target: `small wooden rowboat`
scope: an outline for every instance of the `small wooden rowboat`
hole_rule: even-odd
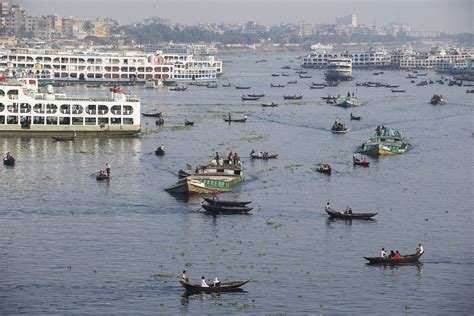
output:
[[[13,156],[11,156],[3,158],[3,164],[6,166],[14,166],[15,164],[15,160]]]
[[[350,220],[355,219],[370,219],[374,216],[378,214],[376,213],[352,213],[350,214],[343,211],[330,211],[326,210],[327,213],[331,218],[346,219]]]
[[[245,214],[251,211],[253,208],[245,206],[229,206],[217,205],[217,206],[210,204],[204,204],[203,202],[202,206],[207,212],[215,214]]]
[[[247,118],[237,119],[232,119],[224,118],[224,121],[227,122],[246,122]]]
[[[259,154],[255,153],[253,154],[251,154],[250,157],[252,159],[260,159],[265,160],[272,159],[276,159],[278,158],[278,154],[270,154],[266,155],[264,154],[260,156]]]
[[[251,201],[238,201],[220,200],[214,202],[212,198],[206,198],[205,196],[204,200],[210,205],[225,206],[244,206],[251,203]]]
[[[100,172],[98,172],[96,178],[97,181],[101,181],[110,179],[110,176],[107,176],[107,174]]]
[[[240,287],[244,285],[249,282],[249,280],[239,281],[221,282],[220,285],[216,286],[211,285],[208,287],[201,287],[201,286],[197,284],[193,284],[179,280],[180,284],[185,288],[187,292],[196,293],[204,292],[205,293],[214,293],[230,291],[241,291]]]
[[[142,113],[141,112],[142,116],[147,117],[160,117],[162,114],[162,112],[159,112],[155,113]]]
[[[370,262],[368,264],[392,265],[401,264],[414,263],[418,262],[419,258],[425,253],[424,252],[420,253],[402,256],[401,258],[397,259],[392,258],[370,257],[363,257]]]
[[[181,168],[178,172],[178,177],[181,178],[185,178],[189,176],[192,176],[190,175],[192,174],[188,173],[182,169]]]

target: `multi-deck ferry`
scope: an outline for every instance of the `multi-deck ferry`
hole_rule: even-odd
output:
[[[326,80],[330,81],[345,80],[352,80],[352,60],[349,58],[339,58],[335,59],[328,60],[327,70],[325,74]]]
[[[0,136],[92,136],[131,136],[140,132],[140,101],[137,97],[128,95],[120,88],[110,88],[110,95],[99,97],[73,97],[52,91],[51,87],[44,88],[42,92],[38,90],[38,79],[18,79],[0,82]]]
[[[70,52],[24,49],[14,49],[0,56],[0,68],[6,70],[27,72],[29,76],[35,77],[42,81],[83,82],[145,83],[150,80],[177,81],[209,81],[216,80],[218,75],[222,74],[222,61],[217,59],[213,56],[195,56],[191,54],[165,54],[161,52],[152,53],[130,52],[110,52],[106,53],[92,52]]]

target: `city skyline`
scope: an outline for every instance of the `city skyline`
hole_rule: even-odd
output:
[[[121,24],[129,24],[141,22],[145,19],[157,16],[170,19],[171,23],[176,23],[189,25],[203,23],[243,23],[250,20],[254,20],[258,23],[269,25],[284,23],[297,23],[303,21],[314,24],[333,24],[336,16],[343,16],[351,14],[357,15],[359,24],[372,25],[385,25],[392,23],[409,24],[416,30],[458,33],[472,32],[472,26],[473,6],[471,0],[457,0],[449,1],[437,0],[433,1],[421,0],[412,1],[366,0],[354,2],[349,0],[321,1],[300,0],[294,1],[282,1],[260,0],[256,1],[242,0],[237,2],[226,0],[217,1],[213,0],[192,0],[170,1],[138,0],[132,2],[126,0],[11,0],[10,4],[18,4],[34,15],[58,14],[64,16],[69,16],[89,18],[111,18],[119,20]],[[423,19],[420,19],[420,12],[423,12]],[[94,11],[89,7],[93,5]]]

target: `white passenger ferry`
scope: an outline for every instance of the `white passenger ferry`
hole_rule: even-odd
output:
[[[211,81],[216,80],[218,75],[222,74],[222,61],[217,59],[213,56],[195,56],[191,54],[165,54],[161,52],[152,53],[130,52],[79,52],[69,51],[65,52],[53,50],[14,49],[0,56],[0,69],[27,71],[41,81],[91,82],[142,83],[150,80],[203,81]]]
[[[328,60],[327,72],[326,70],[325,74],[326,80],[330,81],[334,81],[341,80],[341,81],[348,80],[352,80],[352,60],[349,58],[339,58],[335,59]]]
[[[140,120],[140,100],[136,97],[125,94],[123,90],[115,87],[110,89],[110,96],[96,97],[70,97],[64,94],[54,93],[50,86],[39,92],[37,79],[21,79],[4,81],[3,77],[0,83],[0,136],[88,136],[92,137],[101,136],[133,136],[141,131]]]

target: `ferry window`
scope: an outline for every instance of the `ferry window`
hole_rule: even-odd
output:
[[[7,124],[18,124],[18,116],[7,116]]]
[[[73,78],[77,78],[78,76],[78,74],[76,73],[70,73],[70,77]]]
[[[124,118],[123,120],[123,124],[126,125],[133,125],[133,118]]]
[[[105,105],[99,105],[98,108],[98,114],[101,115],[106,115],[108,112],[108,107]]]
[[[121,77],[123,79],[128,79],[128,75],[126,74],[121,74],[120,78]]]
[[[127,72],[128,71],[128,67],[121,67],[121,71],[123,72]]]
[[[84,121],[83,123],[83,118],[79,117],[73,117],[72,120],[72,125],[83,125]]]
[[[102,59],[98,59],[100,58],[96,59],[96,63],[95,61],[96,64],[101,64],[102,63]]]
[[[46,118],[46,124],[49,125],[57,125],[58,121],[58,118],[57,117],[49,116],[47,117]]]
[[[49,114],[55,114],[57,111],[57,105],[53,104],[47,104],[46,107],[46,113]]]
[[[14,103],[15,104],[11,104],[7,106],[7,108],[8,112],[13,113],[18,113],[18,104]]]
[[[107,118],[99,118],[98,120],[98,124],[102,126],[103,125],[108,125],[109,123],[109,119]]]
[[[69,117],[60,117],[59,120],[59,125],[70,125],[71,120],[70,119]]]
[[[0,116],[0,124],[5,124],[5,116]]]
[[[86,113],[92,115],[96,115],[96,105],[88,105],[86,108]]]
[[[18,90],[9,90],[7,93],[8,98],[11,99],[18,99]]]
[[[133,107],[131,106],[126,106],[128,105],[124,106],[123,107],[123,115],[129,115],[133,114]]]
[[[155,67],[154,70],[156,72],[161,72],[161,67]]]
[[[112,78],[118,79],[119,78],[119,74],[112,74]]]
[[[33,124],[40,125],[44,125],[45,120],[44,117],[40,117],[36,116],[33,119]]]
[[[114,125],[120,125],[121,123],[121,119],[119,118],[111,118],[111,124]]]
[[[155,79],[161,79],[161,74],[155,74],[154,78],[155,76]]]
[[[75,104],[72,107],[72,113],[75,114],[82,114],[83,112],[83,107],[81,105]],[[74,121],[73,122],[74,124]]]
[[[92,64],[94,64],[94,59],[93,58],[89,58],[88,60],[87,58],[87,63]]]
[[[111,113],[115,115],[120,115],[121,113],[121,106],[119,105],[115,105],[111,107]]]
[[[152,72],[153,71],[152,67],[146,67],[146,72]]]
[[[1,97],[5,96],[5,92],[2,90],[0,90],[0,97]]]
[[[86,118],[85,120],[85,124],[88,125],[96,125],[96,118]]]
[[[96,78],[100,78],[99,79],[103,77],[104,76],[100,73],[96,73]]]
[[[25,103],[21,103],[20,106],[20,113],[30,113],[31,111],[31,106],[29,104]]]
[[[129,70],[129,72],[135,72],[136,71],[136,67],[130,67]]]
[[[144,67],[138,67],[138,72],[144,72]]]
[[[5,105],[2,103],[0,103],[0,112],[3,112],[5,109]]]
[[[91,78],[89,79],[94,78],[94,73],[88,73],[87,76],[87,78]]]
[[[70,105],[68,104],[64,104],[60,106],[60,112],[63,114],[70,114]]]

